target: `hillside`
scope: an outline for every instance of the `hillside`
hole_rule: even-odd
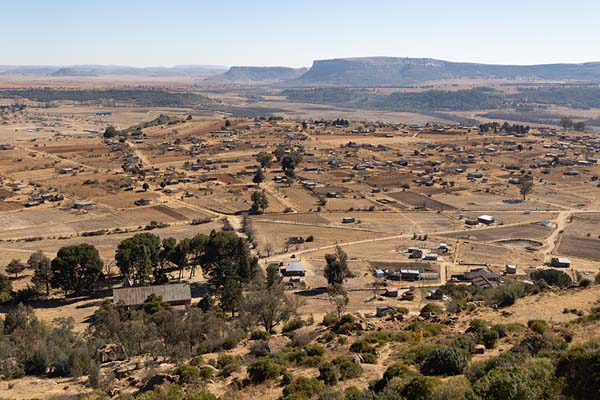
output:
[[[287,84],[305,86],[325,85],[340,86],[388,86],[412,84],[428,81],[450,79],[528,79],[551,80],[575,80],[600,81],[600,63],[530,65],[532,66],[498,65],[452,62],[426,58],[421,59],[413,58],[373,57],[371,58],[356,58],[321,60],[314,61],[313,65],[303,76]]]
[[[248,84],[255,83],[272,83],[293,80],[304,74],[308,70],[305,68],[273,67],[232,66],[226,73],[216,78],[225,81],[240,83],[244,83]]]

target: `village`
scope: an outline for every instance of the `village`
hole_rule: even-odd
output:
[[[348,254],[352,278],[348,279],[349,310],[375,314],[376,308],[402,306],[417,312],[427,299],[437,300],[435,288],[447,283],[468,284],[490,289],[513,281],[529,281],[529,273],[540,268],[558,268],[568,273],[575,282],[598,273],[600,233],[595,223],[600,217],[598,190],[600,140],[588,134],[541,127],[515,129],[507,124],[472,126],[408,125],[377,122],[352,122],[345,120],[292,120],[275,117],[240,118],[197,116],[190,113],[157,116],[153,121],[124,126],[118,120],[131,124],[131,115],[83,108],[74,118],[90,126],[74,133],[30,131],[28,140],[5,140],[0,147],[0,177],[4,226],[0,233],[3,265],[39,250],[51,255],[61,246],[83,242],[95,245],[105,263],[110,264],[119,240],[148,229],[160,236],[180,239],[216,229],[230,229],[249,239],[262,265],[278,264],[291,292],[309,293],[303,312],[316,313],[329,303],[326,293],[311,290],[326,286],[323,274],[325,256],[339,246]],[[14,123],[42,118],[35,109],[19,110]],[[263,193],[267,206],[253,213],[252,193]],[[188,283],[194,286],[203,285],[201,274]],[[82,321],[88,316],[78,310],[77,320]],[[26,280],[18,280],[14,286],[26,287]],[[194,301],[188,288],[186,303]]]

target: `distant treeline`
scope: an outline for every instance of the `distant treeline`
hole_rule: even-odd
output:
[[[381,94],[369,89],[343,88],[286,89],[282,92],[289,100],[315,103],[339,105],[349,107],[386,110],[393,111],[429,111],[433,110],[444,111],[469,111],[487,109],[499,109],[508,108],[523,109],[524,105],[533,106],[559,105],[575,108],[595,108],[600,107],[600,86],[558,86],[554,87],[529,88],[519,87],[517,94],[507,94],[488,87],[478,87],[470,89],[452,91],[432,90],[417,92],[405,92],[399,91],[388,94]]]
[[[333,104],[354,107],[391,110],[390,111],[438,110],[462,111],[499,108],[503,103],[503,99],[495,90],[488,88],[477,88],[453,91],[429,90],[421,92],[394,92],[388,95],[376,93],[367,89],[333,88],[316,88],[314,89],[289,89],[282,92],[290,100],[316,103]]]
[[[42,89],[0,89],[0,98],[7,98],[16,99],[25,98],[34,101],[46,103],[56,101],[95,102],[105,100],[112,100],[116,102],[124,102],[133,103],[142,106],[172,107],[187,106],[210,102],[209,98],[197,94],[185,92],[172,92],[163,90],[149,89],[119,89],[97,90],[73,90],[51,89],[46,88]]]

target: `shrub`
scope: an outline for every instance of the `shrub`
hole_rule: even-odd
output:
[[[431,351],[425,359],[421,368],[422,372],[427,375],[457,375],[462,374],[468,363],[469,357],[465,351],[452,347],[446,346],[442,346]]]
[[[357,378],[362,375],[363,370],[361,366],[355,363],[346,356],[339,356],[332,361],[332,364],[337,367],[340,373],[340,380],[345,380],[350,379]]]
[[[435,387],[440,383],[437,379],[430,377],[419,376],[414,378],[403,387],[401,393],[405,398],[413,400],[428,400],[432,397]]]
[[[371,346],[367,341],[363,340],[356,340],[350,347],[350,351],[357,353],[365,354],[369,353],[374,354],[376,354],[376,350],[375,347]]]
[[[424,343],[417,345],[410,348],[405,352],[404,352],[402,356],[404,360],[408,363],[413,364],[419,364],[423,362],[427,358],[431,352],[439,347],[439,345],[431,343]]]
[[[329,386],[333,386],[337,384],[341,377],[341,374],[339,370],[336,366],[329,362],[323,362],[319,367],[319,375],[318,379],[322,381]]]
[[[214,374],[214,370],[213,368],[208,366],[203,366],[205,367],[199,368],[200,376],[201,379],[206,380],[212,379],[212,378]]]
[[[482,335],[482,337],[483,343],[487,350],[488,349],[492,349],[496,347],[499,339],[499,335],[497,331],[495,330],[491,329],[487,331]]]
[[[199,379],[200,375],[200,371],[198,367],[187,364],[183,364],[176,368],[175,374],[179,377],[179,382],[183,384],[184,383],[188,384],[193,383]]]
[[[250,380],[254,383],[261,383],[267,380],[274,379],[280,375],[281,371],[281,367],[275,363],[269,360],[260,360],[248,366],[248,373]]]
[[[250,353],[255,356],[258,357],[263,357],[269,354],[271,350],[270,349],[268,341],[264,340],[260,340],[255,342],[250,346]]]
[[[376,364],[378,359],[376,354],[372,353],[367,353],[361,355],[363,363],[368,364]]]
[[[530,275],[531,279],[537,282],[543,280],[549,285],[556,286],[563,288],[569,286],[572,282],[570,276],[564,272],[553,269],[546,269],[544,270],[539,270],[533,271]]]
[[[537,319],[539,320],[529,320],[527,324],[528,328],[535,332],[539,334],[543,334],[546,330],[548,327],[546,321]]]
[[[196,390],[188,392],[185,397],[186,400],[219,400],[219,398],[215,395],[206,389],[199,389],[201,390]]]
[[[240,370],[242,360],[240,356],[226,355],[220,355],[217,361],[217,368],[221,371],[220,374],[225,377],[229,377],[232,373],[241,371]]]
[[[323,356],[325,352],[325,350],[321,345],[317,344],[310,344],[303,347],[306,352],[307,356]]]
[[[420,312],[420,316],[425,318],[429,318],[435,315],[438,315],[442,314],[443,310],[441,306],[431,303],[427,304],[421,308]]]
[[[315,239],[313,235],[309,235],[306,239],[305,241],[308,242],[313,242]]]
[[[308,399],[312,398],[316,396],[323,391],[325,387],[322,382],[314,378],[299,377],[290,384],[283,389],[283,400],[302,399]]]
[[[265,340],[269,338],[270,336],[270,334],[264,330],[253,330],[250,336],[251,341],[252,340]]]
[[[282,328],[282,333],[286,333],[294,331],[301,328],[305,326],[305,322],[300,318],[299,317],[291,320],[286,323]]]

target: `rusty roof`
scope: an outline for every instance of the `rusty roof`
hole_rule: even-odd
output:
[[[178,283],[150,286],[132,287],[113,289],[113,303],[118,304],[120,303],[129,306],[142,304],[152,293],[162,297],[163,302],[168,303],[174,302],[191,301],[191,291],[189,283],[185,283]]]

